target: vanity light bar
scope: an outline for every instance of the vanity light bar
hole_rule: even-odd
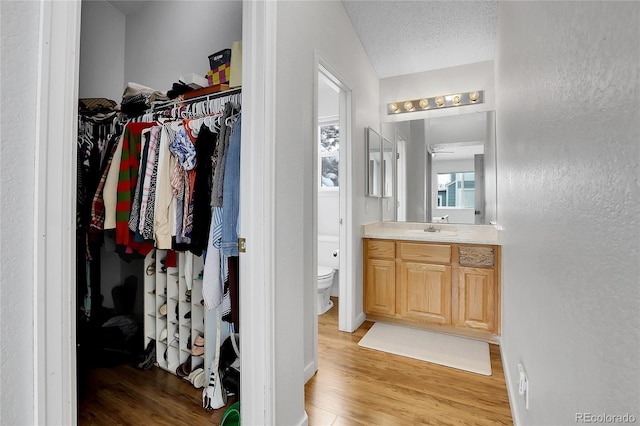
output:
[[[455,107],[483,103],[484,101],[484,91],[473,91],[469,92],[463,92],[454,94],[415,99],[411,100],[389,103],[387,106],[387,114],[389,115],[443,108]]]

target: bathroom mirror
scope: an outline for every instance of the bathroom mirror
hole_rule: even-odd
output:
[[[495,113],[491,111],[428,118],[416,120],[382,123],[381,134],[395,143],[396,160],[393,175],[393,191],[390,202],[396,207],[395,221],[426,222],[440,222],[478,224],[497,223],[496,202],[496,160]]]
[[[371,197],[381,197],[382,195],[381,187],[382,183],[382,166],[381,143],[381,136],[371,128],[367,127],[365,130],[366,152],[367,163],[366,167],[367,179],[367,195]]]

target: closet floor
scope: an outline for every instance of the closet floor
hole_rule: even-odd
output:
[[[310,426],[341,425],[395,425],[418,424],[445,425],[513,425],[500,354],[500,346],[490,345],[492,376],[485,376],[360,347],[356,345],[374,323],[367,321],[353,333],[338,332],[338,300],[333,297],[334,307],[325,314],[318,317],[318,354],[319,370],[305,386],[305,406]]]
[[[137,425],[164,425],[168,426],[185,425],[191,426],[211,424],[219,424],[225,409],[209,411],[202,408],[202,389],[196,389],[187,381],[157,367],[147,370],[140,370],[128,364],[107,368],[94,368],[89,371],[86,379],[87,391],[80,399],[78,405],[78,425]],[[229,399],[227,406],[236,401],[235,397]]]

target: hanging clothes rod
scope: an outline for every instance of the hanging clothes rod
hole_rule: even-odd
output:
[[[152,110],[155,112],[160,110],[164,110],[172,108],[179,105],[191,104],[197,102],[208,101],[222,97],[228,96],[236,94],[241,93],[241,88],[240,87],[222,91],[216,92],[191,98],[188,99],[168,101],[152,105]]]

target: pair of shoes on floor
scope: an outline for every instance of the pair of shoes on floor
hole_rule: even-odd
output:
[[[200,367],[195,369],[189,374],[188,379],[193,385],[196,389],[203,388],[205,384],[205,372],[203,368]]]
[[[188,376],[191,372],[192,371],[192,367],[191,356],[189,356],[186,361],[179,365],[176,369],[176,374],[180,377],[184,378]]]
[[[201,356],[204,354],[205,350],[205,342],[204,338],[197,334],[196,335],[196,336],[192,343],[191,354],[194,356]]]

